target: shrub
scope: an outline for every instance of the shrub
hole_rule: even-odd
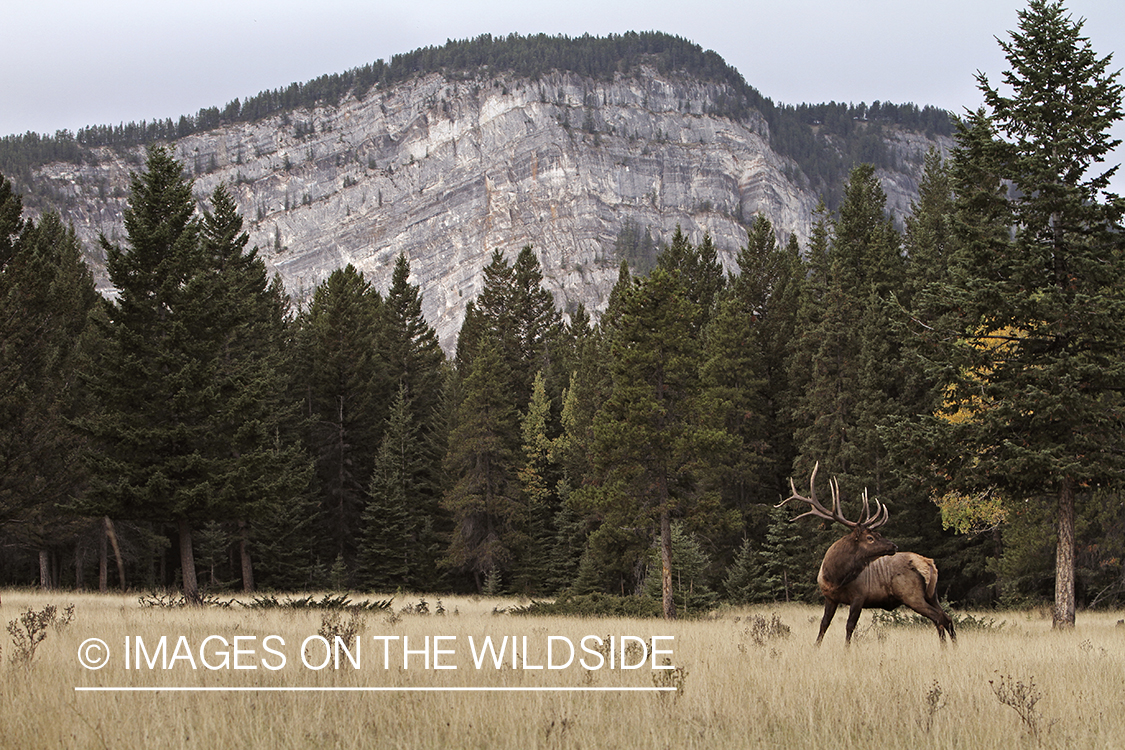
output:
[[[55,605],[49,603],[41,610],[27,609],[15,620],[8,621],[7,629],[13,640],[14,648],[12,659],[14,663],[25,667],[29,666],[39,645],[47,636],[49,627],[54,626],[57,631],[62,631],[74,618],[74,607],[70,604],[64,609],[61,618]]]

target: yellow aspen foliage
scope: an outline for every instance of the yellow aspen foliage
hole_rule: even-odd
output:
[[[1005,522],[1007,514],[1001,496],[993,487],[984,491],[970,494],[953,491],[932,498],[941,510],[943,529],[953,529],[962,534],[974,534],[992,529]],[[962,424],[974,422],[980,414],[993,406],[984,394],[984,388],[976,389],[976,393],[967,397],[956,398],[954,385],[946,387],[946,396],[936,415],[940,419],[951,424]],[[981,330],[971,343],[977,349],[992,351],[992,359],[1000,359],[1026,335],[1024,331],[1010,327],[1006,327],[993,331]],[[983,383],[981,377],[991,372],[991,367],[980,367],[965,374],[969,383]]]

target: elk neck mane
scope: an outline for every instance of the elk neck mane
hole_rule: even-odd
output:
[[[836,587],[846,586],[857,578],[876,557],[864,557],[856,553],[853,534],[849,534],[833,544],[826,553],[821,565],[820,578]]]

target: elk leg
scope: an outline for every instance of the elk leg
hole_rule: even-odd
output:
[[[941,642],[944,644],[946,640],[946,630],[948,630],[952,640],[956,643],[956,636],[953,626],[953,622],[938,603],[926,599],[923,603],[916,604],[906,603],[909,607],[919,614],[930,619],[934,623]]]
[[[956,635],[952,620],[939,605],[935,605],[934,608],[936,612],[932,618],[934,621],[943,647],[946,639],[945,635],[947,629],[951,640],[956,645]]]
[[[835,601],[825,600],[825,607],[821,622],[818,636],[816,641],[816,645],[820,645],[821,641],[833,618],[838,605]]]
[[[954,629],[954,625],[952,620],[934,597],[932,601],[927,597],[927,603],[931,605],[937,613],[934,619],[941,640],[944,645],[945,639],[945,631],[948,630],[951,641],[956,645],[956,634]]]
[[[863,600],[856,599],[852,601],[846,627],[846,644],[850,644],[853,632],[857,624],[863,609]]]
[[[940,613],[931,618],[933,619],[942,645],[944,646],[946,641],[946,636],[945,627],[943,621],[944,613]]]

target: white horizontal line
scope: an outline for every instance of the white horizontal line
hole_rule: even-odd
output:
[[[167,687],[129,687],[74,687],[75,692],[674,692],[678,689],[674,687],[378,687],[196,687],[181,686]]]

